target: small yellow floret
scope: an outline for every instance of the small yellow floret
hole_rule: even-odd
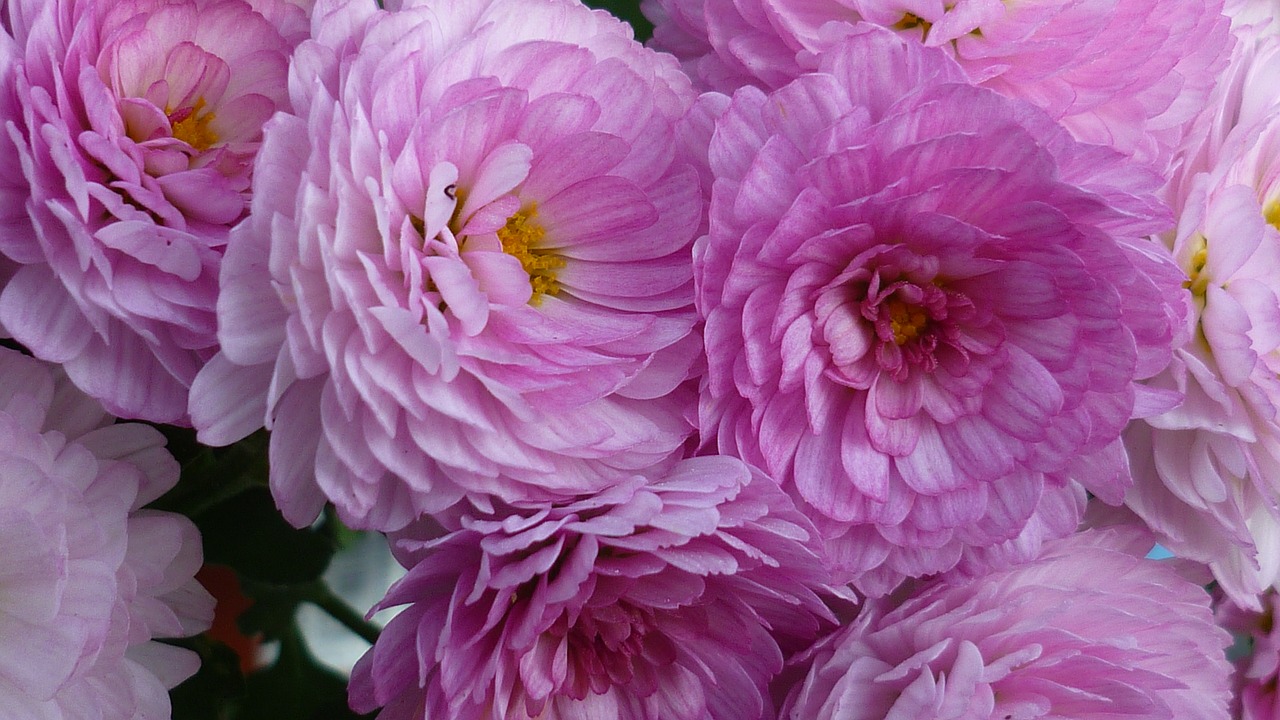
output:
[[[504,251],[518,259],[529,276],[533,293],[529,304],[538,305],[543,295],[556,295],[561,291],[554,271],[565,266],[565,261],[550,251],[539,247],[546,233],[545,229],[535,222],[536,206],[530,205],[511,216],[497,234]]]
[[[1280,199],[1276,199],[1267,204],[1264,208],[1263,212],[1265,221],[1280,231]]]
[[[166,108],[166,113],[169,117],[172,125],[172,136],[176,139],[182,140],[194,148],[201,151],[206,150],[214,145],[219,141],[219,136],[208,126],[215,117],[214,113],[200,114],[206,102],[203,98],[198,98],[193,107],[181,109],[175,112]]]
[[[927,38],[929,32],[932,26],[932,23],[908,11],[901,19],[892,26],[893,29],[900,30],[906,30],[918,27],[922,28],[923,32],[923,37]]]
[[[1198,236],[1195,240],[1198,245],[1191,258],[1191,266],[1188,272],[1188,280],[1184,281],[1184,287],[1191,290],[1194,296],[1202,296],[1207,292],[1208,278],[1201,276],[1207,263],[1207,239]]]
[[[928,316],[924,309],[916,305],[908,305],[896,299],[890,299],[887,304],[895,343],[900,346],[918,338],[928,323]]]

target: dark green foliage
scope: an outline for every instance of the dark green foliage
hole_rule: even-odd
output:
[[[324,532],[314,529],[297,530],[286,522],[277,510],[267,488],[255,487],[247,490],[211,508],[197,519],[203,536],[206,562],[228,565],[236,569],[243,579],[285,585],[309,582],[320,577],[327,567],[336,547]]]
[[[151,507],[188,515],[201,531],[206,562],[228,566],[235,572],[244,593],[253,603],[238,619],[241,631],[279,649],[274,663],[244,676],[236,653],[226,645],[205,635],[173,642],[198,652],[202,660],[201,671],[171,692],[174,720],[356,720],[346,703],[346,678],[320,664],[308,651],[296,623],[297,610],[304,602],[318,605],[371,641],[377,632],[333,595],[321,578],[335,551],[358,537],[329,514],[311,528],[295,529],[281,517],[267,488],[267,435],[260,432],[225,449],[199,446],[190,430],[163,427],[171,451],[183,466],[180,484]]]
[[[646,42],[652,37],[653,29],[652,23],[641,13],[639,0],[586,0],[585,4],[589,6],[607,11],[631,25],[635,32],[636,39],[641,42]]]

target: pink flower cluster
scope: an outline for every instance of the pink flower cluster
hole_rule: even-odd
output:
[[[6,130],[0,153],[7,180],[0,188],[0,250],[12,275],[0,295],[0,326],[39,357],[62,365],[75,384],[119,416],[185,424],[188,388],[215,348],[218,271],[230,226],[244,216],[262,123],[285,102],[289,46],[276,27],[242,0],[125,2],[15,0],[5,4],[4,82],[0,87],[0,111]]]
[[[357,667],[352,681],[353,707],[361,713],[388,704],[384,718],[448,717],[469,720],[511,718],[729,720],[761,717],[770,710],[766,684],[782,667],[781,643],[812,639],[822,619],[834,620],[814,591],[824,580],[816,532],[768,477],[729,457],[686,459],[660,480],[633,477],[601,493],[551,504],[523,503],[465,512],[452,532],[434,541],[418,527],[392,536],[399,557],[411,570],[388,594],[382,605],[409,604]]]
[[[1212,578],[1237,606],[1257,612],[1280,581],[1280,25],[1275,4],[1242,0],[647,0],[655,38],[646,49],[620,20],[571,0],[0,0],[0,199],[0,328],[41,360],[1,355],[0,434],[11,435],[13,473],[1,472],[0,554],[0,639],[49,635],[49,662],[35,674],[0,650],[0,702],[82,702],[116,655],[155,669],[153,638],[197,630],[204,607],[190,588],[189,527],[138,507],[174,480],[151,431],[69,409],[75,427],[45,423],[82,391],[120,417],[194,426],[201,443],[224,446],[269,429],[269,486],[284,518],[303,528],[330,505],[348,526],[387,534],[407,574],[376,608],[402,607],[352,675],[351,707],[390,720],[897,718],[1229,718],[1228,633],[1216,626],[1204,585]],[[54,571],[117,579],[83,614],[72,612],[87,590]],[[70,597],[36,622],[7,589]],[[177,676],[133,673],[139,707]],[[130,641],[118,637],[112,608],[127,608]],[[1156,539],[1181,560],[1144,559]],[[86,519],[85,503],[102,501],[115,515]]]
[[[293,64],[296,115],[278,115],[267,127],[259,164],[274,174],[253,198],[252,215],[234,231],[224,265],[219,310],[221,351],[196,380],[190,409],[202,440],[222,445],[265,425],[271,429],[272,482],[287,518],[309,523],[327,497],[354,526],[394,531],[424,512],[439,512],[469,493],[509,499],[547,499],[606,487],[620,474],[655,470],[676,461],[691,430],[695,388],[686,383],[701,349],[695,326],[690,249],[702,213],[697,170],[675,142],[675,127],[692,101],[691,88],[673,62],[634,45],[620,21],[550,0],[531,2],[519,13],[490,0],[468,0],[441,17],[424,3],[408,3],[399,12],[379,12],[367,2],[320,5],[317,38],[300,45]]]
[[[1160,535],[1161,542],[1180,556],[1205,562],[1236,603],[1258,609],[1257,595],[1280,581],[1280,422],[1280,354],[1280,128],[1277,83],[1280,79],[1280,37],[1271,26],[1254,24],[1239,31],[1241,41],[1214,104],[1204,113],[1205,140],[1187,153],[1186,171],[1168,190],[1179,220],[1163,237],[1186,276],[1189,341],[1175,351],[1174,362],[1150,384],[1186,395],[1182,406],[1134,424],[1125,434],[1138,483],[1126,502]]]
[[[1044,533],[1069,534],[1079,520],[1075,483],[1116,504],[1129,479],[1117,438],[1136,408],[1134,382],[1166,364],[1177,288],[1144,250],[1141,235],[1163,228],[1147,176],[1123,164],[1123,156],[1077,144],[1034,109],[972,85],[948,58],[871,27],[825,56],[820,69],[767,96],[749,86],[723,110],[710,146],[712,228],[694,262],[709,347],[744,347],[747,353],[710,352],[700,427],[721,449],[765,468],[815,517],[829,544],[840,577],[878,595],[904,577],[947,571],[962,559],[975,571],[1011,544],[1033,555]]]
[[[186,637],[206,629],[212,617],[213,600],[192,578],[202,562],[199,538],[193,523],[180,515],[141,509],[178,481],[178,466],[163,448],[164,437],[152,427],[134,423],[115,424],[98,403],[74,388],[61,370],[4,348],[0,353],[0,540],[5,551],[0,556],[0,694],[7,712],[16,718],[168,718],[168,689],[196,671],[198,660],[194,653],[152,639]]]
[[[1229,692],[1221,680],[1228,664],[1222,650],[1228,634],[1215,626],[1203,591],[1160,563],[1144,561],[1126,551],[1127,537],[1114,531],[1090,531],[1048,544],[1037,560],[960,585],[933,584],[917,589],[907,601],[888,606],[875,601],[864,608],[859,619],[817,646],[806,681],[789,700],[788,718],[856,720],[907,717],[965,720],[972,718],[1110,717],[1207,719],[1225,717]],[[1191,657],[1204,664],[1193,673],[1184,665]]]

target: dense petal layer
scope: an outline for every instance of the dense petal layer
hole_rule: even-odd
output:
[[[0,695],[6,707],[32,718],[94,717],[104,720],[132,720],[138,717],[168,717],[168,689],[195,671],[199,661],[192,652],[152,642],[154,638],[186,637],[206,629],[212,617],[212,600],[192,578],[201,563],[200,540],[192,522],[174,514],[140,509],[177,482],[178,466],[163,448],[164,438],[150,426],[115,423],[99,404],[76,389],[61,371],[7,349],[0,353],[0,538],[6,550],[0,558]],[[163,665],[142,660],[164,656]]]
[[[1280,136],[1274,81],[1280,68],[1280,35],[1252,37],[1227,75],[1206,144],[1188,159],[1188,174],[1170,189],[1179,217],[1178,229],[1165,237],[1187,279],[1190,332],[1169,369],[1147,383],[1156,390],[1183,392],[1187,401],[1177,409],[1153,415],[1125,434],[1134,461],[1136,485],[1127,502],[1159,535],[1161,543],[1179,555],[1205,562],[1236,603],[1257,609],[1257,594],[1280,581],[1280,427],[1276,411],[1280,410],[1280,237]]]
[[[1034,108],[965,83],[963,72],[948,57],[869,26],[823,60],[822,69],[768,95],[745,87],[719,116],[708,156],[714,184],[709,234],[699,245],[694,267],[710,365],[701,408],[702,431],[724,451],[763,467],[796,497],[834,546],[842,572],[869,593],[886,592],[898,578],[946,571],[966,555],[975,572],[998,546],[1034,552],[1038,532],[1070,532],[1079,516],[1072,481],[1112,503],[1119,502],[1129,477],[1117,439],[1137,406],[1134,384],[1166,366],[1181,306],[1178,274],[1169,256],[1141,235],[1162,229],[1168,215],[1152,195],[1159,180],[1103,147],[1080,145]]]
[[[440,512],[466,494],[541,500],[598,489],[637,472],[656,471],[678,458],[692,429],[692,377],[698,356],[689,250],[703,213],[697,170],[673,135],[692,98],[689,83],[673,62],[637,45],[620,21],[563,0],[533,0],[512,4],[467,0],[440,14],[425,2],[404,2],[382,12],[361,1],[321,3],[315,39],[300,46],[293,64],[296,115],[277,114],[267,128],[258,171],[272,180],[255,195],[250,217],[231,234],[218,309],[223,352],[193,392],[192,413],[206,442],[227,442],[253,427],[224,413],[220,378],[232,379],[273,434],[273,458],[286,446],[304,455],[272,470],[278,500],[299,523],[316,494],[298,484],[312,465],[319,488],[353,525],[391,530],[426,512]]]
[[[508,720],[544,717],[585,720],[605,716],[622,720],[743,720],[773,716],[766,684],[782,668],[783,650],[808,642],[831,616],[817,595],[826,582],[816,532],[766,476],[729,457],[701,457],[680,462],[664,477],[649,481],[637,476],[601,493],[561,503],[501,505],[487,511],[464,511],[448,535],[429,541],[428,523],[393,536],[397,553],[409,573],[389,591],[381,606],[407,605],[355,668],[351,688],[352,706],[362,713],[386,704],[379,717],[451,717],[463,720]]]
[[[230,227],[246,214],[254,158],[265,119],[288,102],[285,83],[290,44],[279,32],[306,22],[302,9],[276,0],[257,3],[270,19],[243,0],[144,1],[113,4],[87,0],[51,3],[21,0],[6,4],[5,76],[0,92],[0,162],[7,169],[0,190],[0,253],[18,274],[0,290],[0,324],[40,358],[66,364],[71,380],[117,415],[185,425],[188,389],[201,366],[217,349],[215,310],[220,262]]]
[[[896,606],[882,601],[868,605],[857,620],[816,646],[807,679],[793,691],[782,716],[794,720],[852,720],[919,717],[947,720],[978,718],[1067,718],[1089,720],[1115,717],[1228,719],[1228,667],[1223,651],[1231,638],[1214,625],[1207,592],[1169,567],[1131,555],[1116,531],[1092,531],[1048,544],[1036,561],[959,585],[933,584],[920,588]]]

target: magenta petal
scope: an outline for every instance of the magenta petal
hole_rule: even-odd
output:
[[[191,238],[185,234],[158,228],[151,223],[118,221],[99,230],[95,235],[107,247],[131,254],[141,262],[187,281],[194,281],[202,271],[201,260],[192,244]]]
[[[843,441],[833,433],[814,434],[806,433],[801,435],[796,451],[796,488],[802,498],[825,516],[840,521],[858,520],[861,495],[857,484],[851,480],[841,478],[840,466],[831,464],[831,458],[838,457],[844,446],[850,446],[851,455],[864,457],[870,462],[859,470],[868,478],[862,482],[874,486],[888,470],[888,463],[884,456],[877,453],[864,451],[859,454],[859,441],[855,438]]]
[[[954,467],[950,460],[950,453],[942,441],[937,427],[932,423],[920,423],[919,439],[911,452],[895,458],[893,464],[904,481],[912,490],[927,495],[937,495],[943,492],[961,488],[967,485],[967,478]]]

